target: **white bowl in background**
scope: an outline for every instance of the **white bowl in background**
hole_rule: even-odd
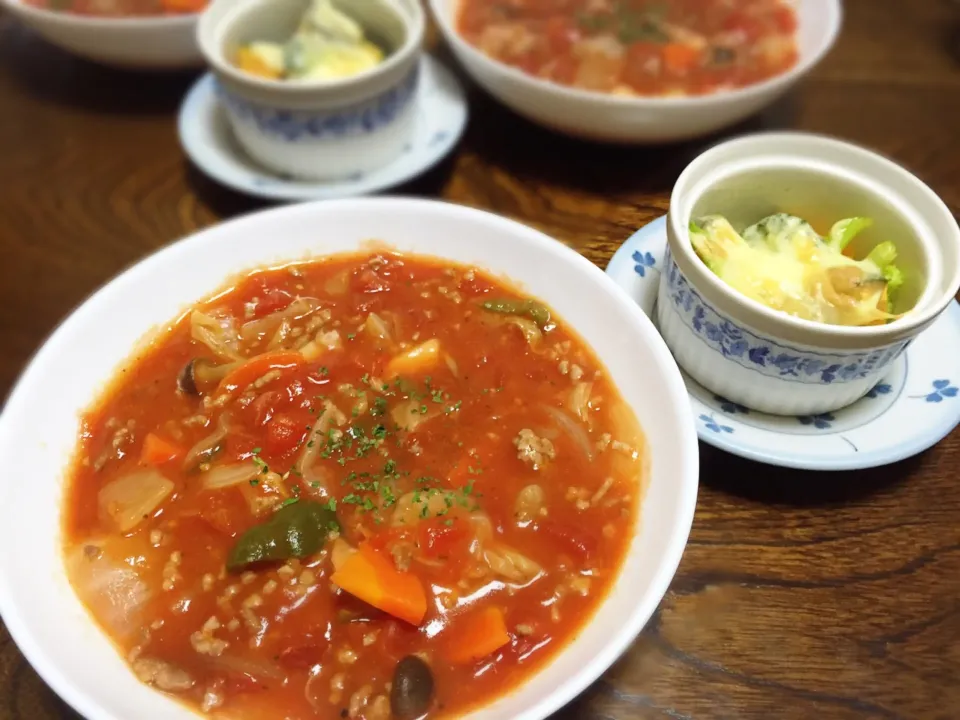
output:
[[[573,642],[528,681],[490,705],[468,714],[471,720],[540,720],[560,708],[602,674],[631,644],[661,600],[679,563],[694,516],[698,479],[698,445],[689,401],[678,368],[650,320],[602,271],[574,251],[537,231],[485,212],[439,202],[408,199],[370,198],[302,204],[259,213],[213,227],[165,248],[135,265],[93,295],[55,331],[24,371],[0,416],[0,457],[6,474],[0,489],[0,546],[28,550],[0,553],[0,613],[14,640],[41,677],[87,720],[186,720],[196,717],[190,709],[139,682],[108,639],[93,623],[66,580],[61,549],[61,505],[66,472],[80,431],[79,417],[151,328],[163,327],[190,305],[214,292],[233,274],[256,267],[332,253],[362,250],[371,237],[383,240],[396,249],[471,264],[513,279],[532,295],[546,301],[590,345],[642,425],[650,452],[649,474],[634,537],[614,587]]]
[[[74,54],[105,65],[133,69],[182,69],[202,66],[203,59],[196,41],[197,14],[116,18],[87,16],[32,7],[21,0],[0,0],[11,13],[53,45]]]
[[[864,396],[884,375],[909,342],[930,325],[949,304],[960,288],[960,229],[947,206],[920,180],[894,163],[874,153],[839,140],[803,133],[762,133],[722,143],[701,154],[681,174],[672,191],[667,230],[669,244],[656,304],[660,331],[681,367],[709,391],[749,408],[773,414],[808,416],[843,408]],[[743,228],[777,211],[804,217],[817,226],[854,216],[870,216],[875,223],[852,242],[861,257],[882,240],[895,241],[905,282],[899,294],[913,308],[902,317],[882,326],[844,327],[803,320],[769,308],[736,292],[711,272],[696,255],[689,240],[689,221],[705,214],[724,214],[735,227]]]
[[[378,169],[399,158],[414,132],[420,58],[427,20],[419,3],[408,0],[349,0],[349,13],[367,29],[392,45],[392,52],[375,68],[350,77],[333,80],[275,80],[253,76],[236,67],[232,60],[241,44],[257,40],[283,41],[293,34],[310,0],[214,0],[201,17],[196,38],[218,81],[219,93],[235,137],[250,157],[270,171],[305,180],[339,180]]]
[[[675,141],[705,135],[743,120],[775,101],[818,63],[832,47],[841,27],[841,0],[797,0],[799,60],[790,70],[767,80],[739,89],[689,97],[624,97],[572,88],[538,78],[491,58],[462,38],[456,27],[458,7],[463,0],[430,0],[434,16],[447,42],[468,73],[484,88],[504,104],[534,122],[561,132],[586,139],[625,143],[653,143]]]

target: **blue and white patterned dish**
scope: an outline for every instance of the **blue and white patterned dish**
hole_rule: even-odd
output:
[[[458,80],[439,62],[428,55],[421,59],[414,134],[402,157],[380,169],[340,181],[314,182],[279,177],[262,168],[246,155],[234,139],[222,106],[217,100],[214,77],[210,74],[204,75],[189,92],[180,110],[179,133],[182,147],[197,167],[214,180],[246,194],[281,201],[295,201],[351,197],[379,192],[412,179],[434,166],[453,149],[461,137],[468,118],[468,108],[464,91]]]
[[[420,70],[419,65],[414,67],[400,84],[369,100],[349,107],[323,111],[301,111],[279,110],[251,102],[229,91],[218,81],[215,85],[217,95],[235,115],[234,121],[254,125],[260,133],[292,143],[302,140],[341,140],[348,137],[373,133],[396,121],[416,99]]]
[[[955,302],[895,360],[884,377],[863,399],[841,410],[814,416],[784,417],[755,412],[711,393],[684,374],[701,440],[736,455],[774,465],[815,470],[845,470],[879,466],[905,459],[933,446],[960,424],[960,306]],[[605,271],[637,302],[648,316],[654,319],[661,273],[665,265],[667,249],[665,217],[654,220],[623,243]],[[822,374],[833,366],[816,368]],[[847,372],[842,367],[830,372]]]
[[[681,322],[707,347],[740,366],[765,376],[808,385],[830,385],[864,379],[891,364],[907,346],[907,341],[869,352],[830,354],[792,347],[755,334],[731,321],[717,311],[693,288],[673,261],[668,247],[660,267],[666,273],[667,283],[659,290],[667,296]],[[648,250],[641,259],[646,262],[651,254]]]

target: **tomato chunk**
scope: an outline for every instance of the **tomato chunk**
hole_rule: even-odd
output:
[[[211,491],[204,494],[198,516],[208,525],[218,532],[232,537],[243,531],[252,521],[247,504],[240,493],[231,488],[226,490]]]
[[[466,521],[462,519],[444,518],[437,518],[420,522],[418,529],[418,542],[421,553],[426,557],[433,558],[447,558],[465,554],[469,549],[471,538]]]
[[[307,424],[288,414],[276,414],[268,421],[266,427],[267,431],[264,443],[264,448],[269,455],[274,456],[284,455],[291,451],[301,444],[307,434]]]

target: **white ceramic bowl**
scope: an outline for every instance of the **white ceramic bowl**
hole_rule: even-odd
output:
[[[783,415],[813,415],[839,409],[857,400],[875,386],[909,342],[932,323],[960,290],[960,229],[946,205],[921,181],[886,158],[841,141],[802,133],[770,133],[745,137],[715,146],[694,160],[679,177],[672,193],[667,228],[669,245],[658,296],[657,313],[661,333],[682,368],[712,392],[753,409]],[[775,212],[789,212],[822,226],[850,216],[869,216],[875,224],[853,241],[859,257],[884,239],[896,242],[899,265],[906,277],[898,300],[914,307],[905,316],[883,326],[843,327],[806,321],[770,309],[736,292],[714,275],[695,254],[689,240],[689,220],[707,214],[722,213],[739,229]]]
[[[0,0],[9,11],[52,44],[84,58],[106,65],[134,69],[176,69],[202,66],[203,61],[195,37],[198,14],[186,15],[126,18],[99,18],[36,8],[26,4],[23,0]]]
[[[393,47],[381,66],[345,79],[279,81],[251,76],[232,63],[240,44],[263,39],[282,41],[294,32],[310,0],[215,0],[202,15],[196,35],[202,51],[217,77],[220,96],[237,140],[253,159],[270,171],[305,180],[331,180],[347,178],[378,169],[399,157],[414,132],[419,65],[426,20],[418,0],[351,0],[342,4],[367,30]]]
[[[651,451],[650,475],[635,536],[617,583],[582,633],[547,667],[515,691],[468,716],[474,720],[540,720],[570,700],[608,668],[636,637],[666,591],[682,554],[694,514],[698,477],[698,448],[690,406],[678,369],[651,322],[613,282],[582,256],[537,231],[482,211],[431,201],[381,198],[303,204],[260,213],[209,229],[162,250],[129,269],[89,299],[60,326],[34,358],[15,387],[0,418],[0,456],[5,470],[0,492],[0,545],[12,550],[0,554],[0,614],[18,646],[47,683],[88,720],[185,720],[196,716],[176,702],[138,682],[105,636],[94,626],[67,582],[61,556],[60,508],[64,473],[79,431],[78,413],[88,406],[150,328],[161,326],[218,288],[229,275],[255,267],[317,254],[360,250],[370,238],[382,239],[397,249],[471,263],[514,279],[533,295],[546,300],[594,349],[622,394],[638,414]]]
[[[435,17],[450,47],[470,75],[485,89],[510,108],[534,122],[561,132],[587,139],[627,143],[651,143],[673,141],[704,135],[736,123],[772,103],[818,63],[833,45],[841,26],[840,0],[797,0],[799,62],[790,70],[769,80],[740,89],[703,96],[669,98],[623,97],[575,89],[537,78],[492,59],[464,40],[455,28],[460,0],[429,0]]]

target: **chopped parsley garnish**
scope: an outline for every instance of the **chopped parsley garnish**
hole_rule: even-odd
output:
[[[267,464],[259,455],[261,448],[256,447],[251,451],[252,455],[251,459],[253,462],[259,469],[261,474],[265,474],[269,472],[269,468]]]
[[[386,399],[378,396],[375,399],[369,411],[370,415],[375,417],[384,415],[386,413],[387,405]]]

